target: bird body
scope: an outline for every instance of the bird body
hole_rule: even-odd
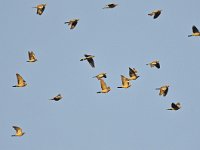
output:
[[[129,80],[136,80],[139,76],[137,74],[137,70],[134,68],[130,68],[129,66],[129,76],[130,76]]]
[[[175,111],[180,109],[181,108],[181,104],[178,102],[176,103],[171,103],[171,108],[166,109],[169,110],[175,110]]]
[[[92,78],[97,78],[99,80],[102,78],[107,78],[106,73],[101,73],[97,75]]]
[[[109,4],[108,4],[104,7],[102,8],[104,9],[109,8],[113,8],[117,6],[118,4],[111,3]]]
[[[92,67],[93,68],[95,68],[94,60],[92,59],[96,56],[89,55],[87,54],[83,55],[86,57],[79,60],[81,61],[86,60],[87,60]]]
[[[51,99],[50,100],[58,101],[62,99],[63,98],[60,93],[59,95],[58,93],[58,95]]]
[[[122,75],[121,76],[122,86],[120,87],[116,87],[119,88],[129,88],[131,85],[129,81],[129,79]]]
[[[26,62],[36,62],[37,60],[35,55],[33,51],[28,51],[29,60]]]
[[[150,16],[155,16],[153,17],[154,19],[158,18],[158,17],[161,13],[162,10],[155,10],[148,14]]]
[[[168,92],[169,86],[170,85],[166,85],[159,88],[156,88],[156,90],[160,90],[159,95],[162,96],[160,95],[166,96]]]
[[[192,28],[192,32],[194,32],[190,35],[188,35],[188,37],[195,36],[200,36],[200,33],[196,26],[193,25]]]
[[[24,87],[28,84],[26,82],[22,77],[22,76],[17,73],[16,72],[17,82],[18,82],[17,85],[12,86],[15,87]]]
[[[44,11],[47,4],[40,4],[35,7],[32,8],[37,8],[37,13],[38,15],[42,15]]]
[[[103,90],[100,91],[96,93],[108,93],[111,89],[111,88],[107,86],[104,80],[100,78],[99,80],[100,80],[101,89]]]
[[[15,128],[16,134],[11,136],[22,136],[26,133],[21,131],[23,130],[19,127],[15,126],[13,126],[14,130]]]
[[[153,67],[155,67],[159,69],[160,68],[160,64],[158,60],[154,60],[156,61],[152,61],[151,63],[145,65],[150,65],[151,69]]]
[[[64,23],[67,24],[68,24],[69,27],[70,25],[70,29],[74,29],[76,26],[79,20],[80,19],[74,19],[70,20]]]

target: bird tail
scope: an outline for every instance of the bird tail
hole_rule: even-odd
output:
[[[169,109],[165,109],[168,110],[174,110],[171,108],[167,108]]]
[[[102,92],[100,91],[96,93],[98,93],[98,94]]]
[[[188,35],[188,37],[191,37],[193,35]]]
[[[13,86],[11,87],[18,87],[15,85]]]
[[[101,9],[107,9],[109,7],[104,7]]]
[[[151,13],[147,15],[151,16],[154,14]]]
[[[17,135],[11,135],[12,137]]]
[[[69,23],[70,22],[65,22],[65,24]]]
[[[31,7],[33,8],[37,8],[36,5],[35,7]]]
[[[160,90],[160,88],[156,88],[155,90]]]
[[[123,88],[121,87],[116,87],[119,88]]]

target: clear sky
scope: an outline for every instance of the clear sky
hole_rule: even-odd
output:
[[[200,29],[199,0],[169,0],[165,1],[143,0],[134,1],[122,0],[111,1],[103,0],[48,0],[44,1],[34,0],[1,0],[0,11],[1,24],[0,33],[0,47],[1,51],[0,60],[1,75],[0,82],[1,99],[0,103],[0,150],[116,150],[178,150],[199,149],[200,130],[199,109],[200,102],[199,97],[200,82],[199,78],[200,70],[199,58],[200,54],[200,37],[187,37],[192,31],[193,24]],[[120,75],[128,76],[128,67],[133,67],[137,69],[140,76],[137,80],[132,82],[132,86],[128,89],[117,89],[116,87],[121,85]],[[108,94],[96,94],[100,89],[100,84],[97,79],[91,78],[101,72],[108,72],[105,81],[112,89]],[[16,83],[16,73],[22,75],[29,85],[23,88],[12,88]],[[80,61],[84,54],[90,54],[95,55],[95,62],[96,68],[92,68],[86,61]],[[167,97],[161,97],[155,89],[166,84],[170,85]],[[15,132],[12,125],[21,126],[26,134],[22,137],[11,137]],[[36,15],[36,10],[32,7],[42,3],[48,3],[42,16]],[[79,17],[79,22],[74,30],[70,30],[64,22]],[[34,51],[39,61],[31,64],[26,62],[28,58],[27,54],[30,50]],[[175,111],[167,111],[173,101],[182,103],[182,109]],[[163,9],[162,14],[155,20],[147,14],[156,9]],[[160,61],[161,69],[151,68],[145,64],[156,59]],[[119,4],[115,9],[101,9],[107,4],[112,2]],[[59,93],[65,98],[58,102],[48,100]]]

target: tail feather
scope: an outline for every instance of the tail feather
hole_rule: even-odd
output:
[[[100,91],[96,93],[98,93],[98,94],[102,92]]]
[[[124,88],[122,87],[116,87],[119,88]]]
[[[15,85],[13,86],[11,87],[18,87]]]
[[[169,109],[165,109],[168,110],[174,110],[171,108],[167,108]]]
[[[160,90],[160,88],[156,88],[155,90]]]
[[[188,35],[188,37],[191,37],[193,35]]]

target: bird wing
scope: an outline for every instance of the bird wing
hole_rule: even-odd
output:
[[[95,66],[93,58],[88,58],[87,60],[92,67],[94,68]]]
[[[33,51],[31,51],[31,59],[37,60],[36,59],[36,57]]]
[[[17,77],[18,84],[22,84],[26,81],[22,78],[22,76],[17,73],[16,75]]]
[[[122,75],[121,74],[122,85],[124,86],[128,86],[129,84],[129,79],[125,77]]]
[[[70,29],[74,29],[78,22],[76,21],[78,20],[76,20],[72,22],[71,25]]]
[[[18,135],[22,134],[22,129],[20,127],[14,126],[12,127],[15,129],[16,133],[16,135]]]
[[[171,107],[176,110],[179,109],[177,105],[178,104],[173,103],[172,102]]]
[[[154,16],[154,20],[155,19],[161,14],[161,11],[157,11]]]
[[[155,67],[159,69],[160,67],[160,63],[158,61],[155,65]]]
[[[198,33],[199,31],[196,26],[194,26],[192,27],[193,33]]]
[[[164,87],[163,90],[163,96],[166,96],[168,92],[168,87]]]
[[[31,53],[32,52],[28,51],[29,60],[31,60]]]
[[[103,79],[100,79],[101,88],[102,90],[107,89],[107,86]]]
[[[129,76],[131,77],[136,76],[136,74],[135,69],[133,69],[129,67]]]

